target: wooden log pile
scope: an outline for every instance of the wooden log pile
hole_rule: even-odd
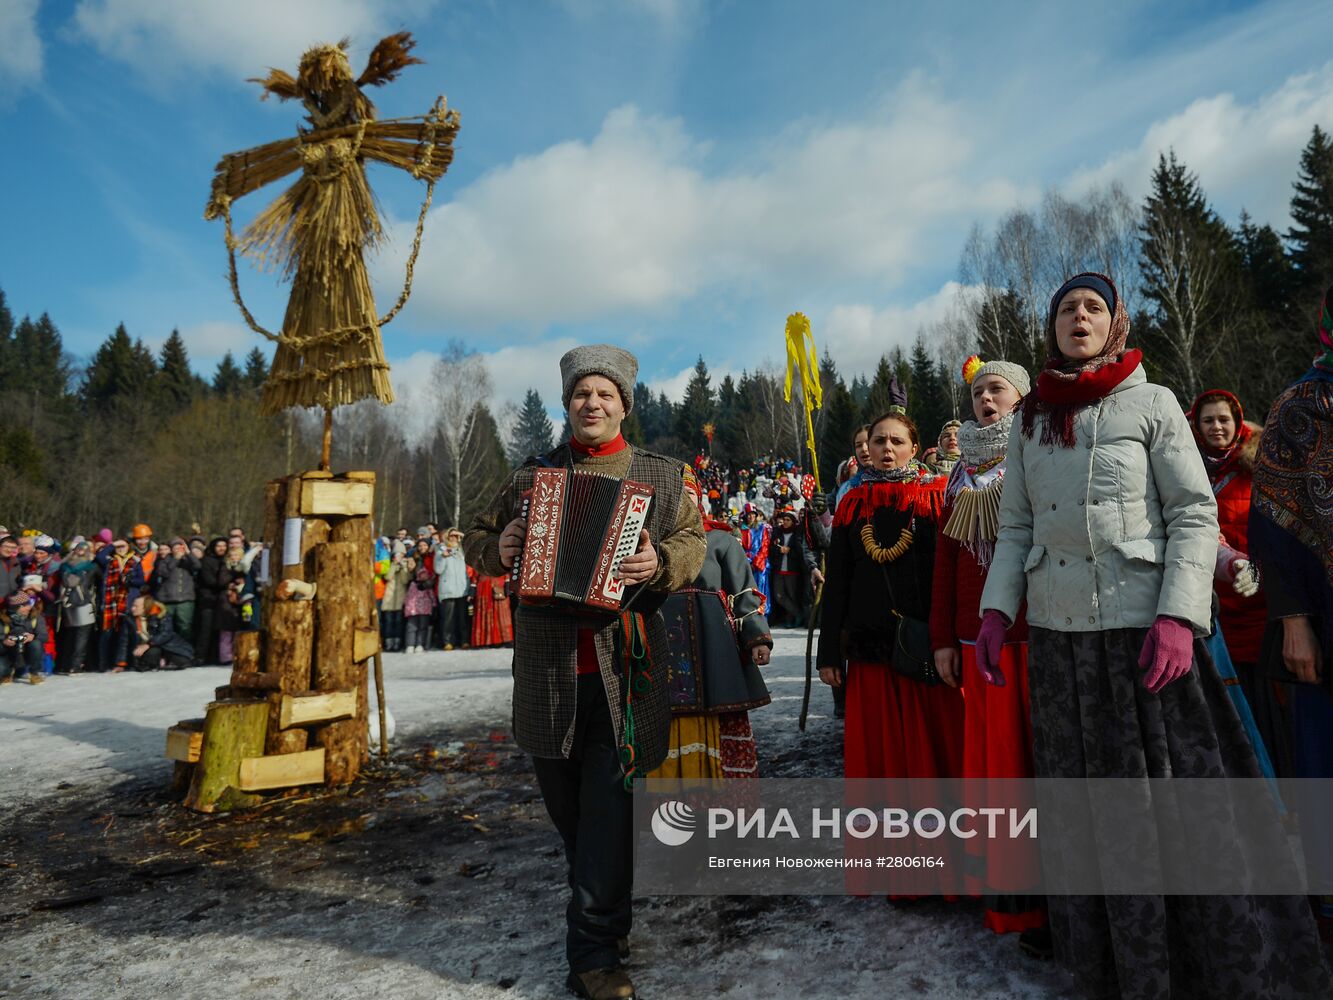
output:
[[[185,806],[206,813],[256,805],[260,792],[309,784],[344,785],[353,781],[369,755],[369,662],[380,650],[374,595],[372,510],[374,473],[313,471],[270,482],[265,491],[266,516],[263,537],[271,543],[270,578],[261,615],[262,630],[235,633],[233,670],[229,684],[218,688],[202,719],[184,720],[167,731],[166,756],[175,762],[173,790],[183,794]]]

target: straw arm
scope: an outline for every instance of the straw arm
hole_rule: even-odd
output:
[[[361,157],[406,170],[419,180],[436,181],[445,173],[453,158],[453,143],[459,129],[458,112],[449,111],[437,117],[435,113],[414,122],[399,121],[370,123],[366,127],[360,145]]]
[[[234,200],[293,172],[303,166],[299,150],[302,143],[301,138],[288,138],[224,156],[216,168],[209,201],[204,217],[210,220],[221,216],[223,199]]]

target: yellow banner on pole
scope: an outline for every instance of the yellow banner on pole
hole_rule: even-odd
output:
[[[802,312],[795,312],[787,318],[785,332],[787,367],[784,389],[784,400],[790,404],[792,398],[793,370],[799,373],[806,422],[807,442],[816,488],[822,491],[819,476],[816,442],[812,414],[814,410],[822,406],[822,387],[819,376],[817,351],[814,342],[810,322]]]

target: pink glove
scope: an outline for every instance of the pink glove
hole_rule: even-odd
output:
[[[1159,616],[1149,630],[1139,658],[1140,669],[1148,671],[1144,681],[1147,691],[1157,693],[1167,685],[1188,673],[1192,665],[1193,653],[1193,634],[1190,627],[1171,617]]]
[[[975,646],[976,664],[979,671],[987,683],[997,686],[1005,686],[1005,679],[999,664],[1005,634],[1011,624],[1007,617],[997,610],[991,609],[984,613]]]

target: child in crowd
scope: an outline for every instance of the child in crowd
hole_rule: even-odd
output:
[[[45,584],[41,575],[33,573],[22,577],[20,590],[9,597],[5,611],[1,616],[5,635],[0,650],[3,654],[3,673],[0,677],[0,683],[10,683],[26,674],[30,684],[36,685],[43,682],[42,667],[43,648],[48,635],[40,594]]]

